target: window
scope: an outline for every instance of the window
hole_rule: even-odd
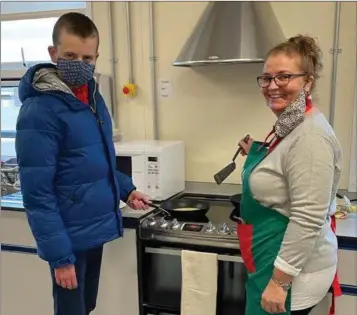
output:
[[[18,81],[13,81],[3,81],[1,84],[1,160],[6,161],[16,156],[14,142],[15,144],[16,123],[21,103],[18,96]]]
[[[27,67],[40,62],[47,62],[50,60],[48,55],[47,48],[52,43],[52,29],[59,16],[67,12],[74,11],[87,13],[86,6],[87,2],[1,2],[1,65],[2,71],[19,70],[25,71]]]
[[[50,44],[51,46],[52,30],[54,25],[59,17],[50,17],[52,18],[29,19],[25,20],[5,21],[1,21],[1,58],[2,70],[15,70],[30,66],[36,63],[50,61],[47,49]]]
[[[27,68],[37,63],[50,61],[47,49],[52,42],[52,29],[59,16],[67,12],[75,11],[89,14],[90,2],[63,1],[59,2],[50,1],[46,2],[32,2],[2,1],[1,4],[1,161],[7,161],[16,156],[15,146],[16,123],[21,103],[18,97],[18,86],[19,78],[23,75]]]

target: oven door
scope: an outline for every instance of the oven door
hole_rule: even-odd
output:
[[[181,290],[181,249],[172,247],[145,247],[143,255],[143,273],[141,278],[142,284],[142,305],[144,305],[144,314],[180,314]],[[217,308],[216,315],[244,315],[245,303],[245,293],[246,271],[241,256],[222,254],[218,254],[218,277],[217,300]],[[208,252],[208,250],[203,251]]]

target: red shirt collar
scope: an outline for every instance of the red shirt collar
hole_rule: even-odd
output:
[[[81,101],[86,104],[89,104],[89,95],[88,84],[85,84],[79,87],[73,88],[71,89],[75,96]]]

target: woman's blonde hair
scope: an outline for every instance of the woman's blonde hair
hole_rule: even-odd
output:
[[[312,90],[316,84],[316,80],[320,77],[319,73],[320,73],[323,67],[322,60],[322,52],[320,48],[316,39],[309,36],[300,35],[300,34],[290,38],[286,41],[279,44],[270,50],[267,55],[266,59],[270,56],[279,53],[284,53],[290,56],[296,55],[300,57],[301,61],[301,68],[304,73],[308,76],[306,77],[307,81],[312,80]]]

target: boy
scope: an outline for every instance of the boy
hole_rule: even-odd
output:
[[[119,208],[120,200],[128,202],[133,209],[146,209],[150,201],[147,196],[137,191],[130,178],[116,170],[115,152],[112,140],[112,128],[110,116],[93,78],[96,61],[98,57],[99,33],[93,22],[83,14],[69,13],[60,17],[54,27],[52,36],[53,44],[48,50],[54,64],[39,64],[29,69],[22,79],[19,88],[19,96],[23,104],[19,113],[17,125],[16,148],[24,205],[31,230],[36,240],[39,256],[49,262],[52,276],[55,315],[88,315],[95,307],[99,281],[103,244],[123,235],[122,219]]]

